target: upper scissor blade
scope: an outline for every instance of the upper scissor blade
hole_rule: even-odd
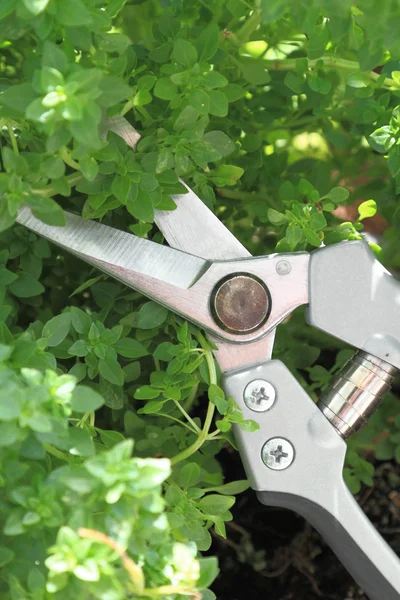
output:
[[[123,277],[117,277],[117,272],[128,272],[139,273],[185,290],[194,284],[205,271],[209,265],[207,261],[175,249],[152,242],[94,221],[86,220],[74,214],[65,212],[67,223],[64,227],[53,226],[47,225],[32,215],[28,208],[24,208],[19,214],[17,220],[21,224],[89,263],[99,268],[108,274],[123,280]]]
[[[188,188],[188,193],[183,195],[176,195],[172,196],[178,207],[172,211],[156,211],[155,220],[170,246],[188,252],[193,252],[197,255],[210,260],[228,260],[250,256],[249,252],[190,188],[181,181]]]

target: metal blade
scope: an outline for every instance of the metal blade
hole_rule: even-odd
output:
[[[251,256],[249,252],[189,187],[182,181],[188,190],[188,194],[172,196],[178,207],[173,211],[156,211],[155,220],[165,238],[172,247],[189,252],[210,260],[227,260]]]
[[[135,236],[94,221],[85,220],[76,215],[65,212],[67,219],[67,225],[63,227],[47,225],[32,215],[28,208],[24,208],[18,215],[17,221],[21,224],[114,277],[119,268],[127,272],[139,273],[177,287],[186,289],[193,285],[208,268],[209,263],[203,259]]]

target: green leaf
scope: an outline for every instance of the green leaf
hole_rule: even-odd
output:
[[[304,81],[305,81],[303,76],[293,71],[289,71],[285,76],[284,81],[285,85],[296,93],[298,94],[302,93],[304,85]]]
[[[208,94],[209,95],[210,103],[209,112],[213,115],[220,117],[225,117],[228,113],[228,101],[226,96],[222,92],[214,90],[210,90]]]
[[[305,228],[304,231],[305,236],[309,244],[313,246],[318,247],[321,245],[321,240],[317,234],[316,232],[309,228]]]
[[[200,88],[196,88],[190,93],[189,100],[191,105],[201,114],[206,115],[210,110],[210,97],[205,91]]]
[[[363,202],[358,206],[359,219],[360,221],[366,218],[368,218],[372,217],[376,214],[377,210],[377,206],[375,201],[371,199]]]
[[[280,213],[274,209],[270,208],[269,207],[267,211],[268,219],[272,224],[276,225],[280,225],[284,224],[288,222],[288,218],[284,214]]]
[[[89,412],[94,411],[103,406],[104,402],[103,398],[95,391],[91,388],[82,385],[78,385],[74,390],[72,394],[71,401],[71,406],[74,411],[81,413]]]
[[[199,482],[201,475],[201,471],[199,466],[195,462],[191,462],[184,465],[181,469],[178,474],[178,481],[180,486],[186,489],[195,485]]]
[[[216,557],[203,557],[198,560],[200,567],[200,575],[196,585],[199,590],[202,590],[209,587],[213,583],[219,572],[218,561]]]
[[[15,556],[15,552],[10,549],[3,546],[1,546],[0,549],[0,567],[2,568],[13,560]]]
[[[136,184],[132,184],[127,198],[126,207],[129,213],[136,218],[142,221],[149,222],[154,222],[154,208],[151,196],[148,192],[142,190],[138,190]]]
[[[321,57],[324,53],[327,45],[329,41],[329,32],[326,24],[322,24],[316,26],[312,31],[309,37],[308,50],[308,57],[313,60]]]
[[[85,156],[80,159],[79,164],[82,173],[85,178],[89,181],[93,181],[96,177],[98,173],[98,165],[96,161],[93,157]]]
[[[133,95],[130,87],[124,82],[122,78],[111,75],[107,75],[102,78],[100,82],[100,90],[103,92],[97,101],[101,107],[106,107],[112,106]]]
[[[160,395],[160,390],[152,387],[150,386],[142,386],[136,389],[134,396],[136,399],[143,400],[158,398]]]
[[[372,148],[379,152],[384,153],[388,151],[396,142],[395,133],[391,127],[392,126],[386,125],[388,126],[383,126],[377,129],[369,136],[368,141]]]
[[[241,493],[249,489],[250,485],[248,480],[239,480],[237,481],[231,482],[220,486],[214,487],[210,490],[219,493],[217,494],[229,495],[233,495]]]
[[[49,2],[49,0],[23,0],[23,2],[25,6],[28,10],[30,12],[35,16],[39,14],[44,11],[47,6]]]
[[[111,383],[115,385],[122,386],[124,382],[124,378],[122,369],[120,365],[116,359],[108,352],[107,353],[105,359],[99,360],[99,371],[102,377]]]
[[[131,183],[131,179],[128,174],[123,176],[119,175],[116,175],[113,181],[111,186],[111,190],[115,197],[124,205],[127,203],[128,195],[130,191]]]
[[[351,87],[359,89],[360,88],[364,88],[368,87],[371,83],[371,79],[365,74],[360,72],[356,72],[348,75],[346,79],[346,84]]]
[[[246,420],[240,421],[239,424],[240,429],[244,431],[251,432],[257,431],[261,428],[260,427],[256,420],[247,419]]]
[[[174,123],[174,128],[178,131],[188,128],[193,127],[198,117],[198,113],[196,109],[192,106],[188,105],[178,116]]]
[[[69,332],[71,321],[71,314],[66,312],[52,318],[44,325],[42,333],[42,337],[46,338],[47,346],[53,347],[54,346],[58,346],[65,339]]]
[[[16,280],[12,282],[9,286],[10,291],[17,297],[22,298],[28,298],[40,295],[46,290],[41,283],[32,275],[26,272],[21,272]]]
[[[334,202],[336,204],[338,204],[344,202],[348,199],[349,195],[349,191],[342,187],[336,187],[330,190],[330,192],[325,196]]]
[[[42,62],[42,66],[46,66],[55,69],[61,73],[63,73],[67,70],[68,66],[68,60],[66,54],[62,51],[60,47],[50,41],[46,41],[43,46]]]
[[[316,231],[322,229],[327,226],[327,222],[322,212],[317,211],[311,214],[309,223],[311,228]]]
[[[261,18],[263,23],[267,24],[275,21],[282,17],[285,12],[288,8],[287,0],[261,0]]]
[[[63,176],[65,172],[65,163],[60,159],[56,157],[50,157],[44,161],[43,166],[43,171],[49,178],[54,179],[58,178]]]
[[[224,132],[216,130],[217,131],[211,131],[205,134],[202,139],[206,142],[210,144],[217,150],[221,157],[225,157],[231,154],[235,150],[236,146],[232,141]]]
[[[245,91],[243,87],[235,83],[230,83],[221,91],[224,93],[228,100],[228,102],[234,102],[244,97],[246,92]]]
[[[69,450],[70,454],[75,456],[88,457],[93,456],[95,452],[93,442],[89,433],[88,430],[75,427],[69,428],[69,441],[68,439],[70,445]],[[86,403],[89,407],[90,403],[86,400]],[[95,410],[95,408],[91,409],[88,409],[88,411]],[[78,409],[77,412],[84,412]],[[90,405],[94,406],[93,401]],[[87,388],[88,390],[91,388]]]
[[[395,451],[395,447],[392,443],[389,438],[384,438],[379,441],[375,451],[375,455],[378,460],[390,460],[394,457]]]
[[[266,68],[264,61],[259,61],[251,59],[245,60],[240,61],[240,66],[242,73],[243,77],[251,84],[256,86],[260,85],[264,85],[269,82],[271,78]]]
[[[137,315],[136,326],[140,329],[152,329],[160,326],[164,323],[168,316],[168,310],[164,307],[152,301],[149,301],[144,304],[139,311]]]
[[[138,341],[130,338],[122,338],[113,345],[117,353],[124,357],[133,359],[138,358],[145,356],[149,354],[148,350]]]
[[[165,100],[170,100],[177,94],[178,88],[169,78],[164,77],[157,80],[154,89],[154,95],[159,98]]]
[[[215,23],[211,23],[211,24],[204,28],[198,37],[196,41],[196,47],[198,52],[199,60],[209,61],[215,54],[218,48],[219,40],[219,28]]]
[[[210,494],[199,500],[197,505],[202,512],[208,515],[223,515],[227,511],[234,505],[235,501],[235,497],[229,496],[224,496],[216,494]]]
[[[176,63],[186,68],[192,67],[197,60],[198,54],[195,46],[194,46],[189,42],[181,38],[180,38],[175,41],[172,56]]]
[[[58,0],[56,7],[56,18],[59,23],[68,27],[74,27],[90,25],[92,19],[90,14],[81,0],[69,0],[66,2],[63,0]]]

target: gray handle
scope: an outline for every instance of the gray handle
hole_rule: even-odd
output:
[[[291,494],[268,492],[258,492],[257,496],[262,504],[288,508],[300,514],[305,518],[317,529],[352,576],[371,600],[400,600],[400,583],[398,575],[398,560],[394,553],[390,556],[391,550],[365,516],[360,513],[360,509],[343,482],[342,489],[335,488],[336,505],[337,511],[334,515],[316,502]],[[387,576],[377,566],[382,564],[383,559],[386,563],[386,567],[392,568],[393,574],[392,581],[387,580]]]
[[[350,344],[371,354],[400,369],[400,282],[392,276],[374,256],[367,243],[362,241],[354,241],[328,246],[311,253],[309,268],[309,307],[307,311],[307,319],[310,324]]]
[[[342,473],[347,445],[282,362],[274,360],[244,370],[227,373],[224,382],[226,392],[233,396],[243,411],[245,418],[258,420],[260,428],[257,432],[245,432],[237,427],[235,434],[245,468],[251,485],[258,493],[260,500],[265,504],[287,507],[302,514],[319,530],[352,575],[372,600],[400,600],[400,560],[369,521],[344,484]],[[289,457],[281,460],[280,467],[286,462],[286,468],[276,469],[276,444],[270,443],[277,438]],[[246,391],[252,382],[256,382],[259,390],[264,386],[264,396],[268,394],[269,400],[261,401],[258,393],[250,401]],[[266,453],[265,448],[273,447],[273,452]]]

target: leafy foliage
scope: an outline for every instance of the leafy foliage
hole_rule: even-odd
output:
[[[199,331],[138,294],[105,277],[21,227],[12,227],[19,209],[27,204],[38,218],[51,225],[64,224],[63,208],[162,243],[153,225],[155,210],[174,210],[173,194],[185,194],[181,176],[254,254],[303,250],[362,236],[365,223],[378,212],[388,223],[378,256],[389,268],[400,268],[400,211],[396,196],[400,189],[400,56],[397,9],[392,3],[265,0],[160,3],[156,0],[3,0],[0,4],[0,117],[1,129],[0,216],[0,472],[1,532],[0,537],[1,597],[7,600],[171,598],[200,594],[207,600],[215,596],[207,589],[219,572],[215,558],[198,555],[211,546],[210,528],[223,537],[236,495],[247,488],[247,481],[226,482],[216,455],[226,443],[233,444],[232,424],[252,432],[256,427],[222,391],[212,343]],[[300,310],[278,329],[275,351],[316,399],[350,354],[342,344],[306,327]],[[400,418],[395,396],[389,396],[366,428],[350,441],[345,477],[353,493],[374,480],[371,459],[400,461]],[[140,132],[132,149],[114,131],[122,115]],[[347,205],[358,201],[358,218],[341,221]]]

